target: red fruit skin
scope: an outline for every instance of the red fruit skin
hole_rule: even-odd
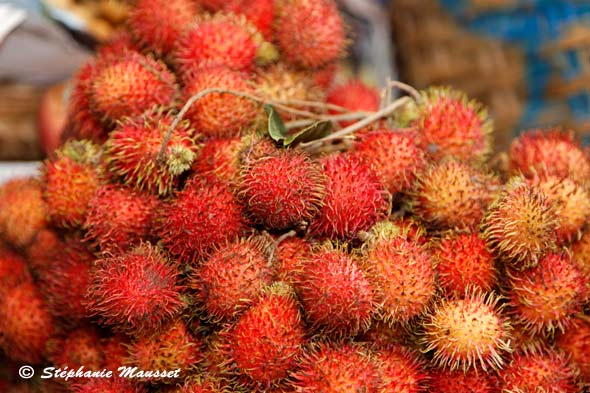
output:
[[[361,80],[353,79],[344,84],[332,87],[326,98],[327,103],[342,107],[352,112],[373,112],[379,110],[380,98],[379,93],[376,89],[365,84]],[[340,127],[346,127],[354,123],[354,121],[338,121]],[[334,114],[339,114],[343,112],[330,109],[329,113]]]
[[[320,165],[312,160],[303,152],[284,150],[272,155],[253,160],[242,166],[239,195],[251,216],[253,221],[261,224],[270,229],[282,230],[294,226],[307,224],[318,211],[322,203],[325,193],[326,178]]]
[[[320,238],[327,238],[350,239],[355,237],[359,231],[368,229],[378,221],[386,217],[390,209],[390,204],[388,200],[388,194],[371,168],[362,162],[356,157],[344,154],[327,156],[320,161],[328,178],[324,203],[319,213],[310,224],[310,230],[311,234]]]
[[[212,177],[219,181],[228,185],[234,186],[239,183],[240,161],[240,151],[243,146],[242,139],[236,136],[231,138],[220,138],[210,139],[204,142],[200,153],[193,164],[192,169],[196,174],[205,177]]]
[[[140,384],[133,380],[125,379],[115,376],[111,378],[93,378],[77,383],[72,386],[72,392],[77,393],[95,393],[99,392],[104,393],[148,393],[148,389],[146,385]]]
[[[557,330],[563,331],[570,325],[572,315],[581,310],[581,302],[580,295],[585,290],[582,276],[578,270],[573,264],[568,254],[549,253],[542,258],[537,266],[524,272],[510,273],[509,286],[509,303],[513,309],[513,318],[525,325],[526,329],[534,333],[543,332],[551,334]]]
[[[5,291],[0,301],[0,346],[7,356],[14,360],[28,364],[35,364],[40,362],[44,357],[47,340],[52,336],[55,328],[55,323],[35,285],[31,282],[26,282]]]
[[[466,373],[462,371],[449,371],[435,370],[430,373],[428,386],[430,391],[440,393],[497,393],[498,389],[497,385],[498,381],[493,375],[482,373],[478,373],[472,370]]]
[[[56,367],[63,368],[77,369],[82,366],[88,370],[100,370],[104,360],[104,355],[98,332],[94,328],[88,327],[82,327],[69,332],[65,337],[52,339],[47,343],[48,353],[48,358]]]
[[[159,203],[157,197],[145,194],[141,194],[123,187],[109,184],[100,187],[90,201],[87,215],[84,227],[87,232],[86,240],[104,252],[124,251],[140,242],[149,239],[154,213]]]
[[[109,41],[102,44],[96,49],[96,55],[98,58],[117,57],[124,56],[126,52],[132,51],[137,52],[141,52],[141,49],[137,45],[137,43],[131,33],[128,29],[122,29],[115,32],[111,37]]]
[[[39,231],[30,245],[25,252],[26,256],[31,272],[36,275],[43,275],[53,263],[63,246],[63,242],[58,233],[51,229],[46,228]]]
[[[0,299],[4,293],[23,283],[31,282],[32,280],[27,263],[27,261],[18,254],[0,245]]]
[[[185,189],[177,194],[175,198],[160,208],[157,220],[157,232],[164,245],[169,252],[178,258],[181,263],[191,263],[195,264],[202,259],[217,246],[244,234],[247,228],[243,213],[243,209],[226,185],[195,178]]]
[[[536,177],[544,179],[548,176],[555,176],[559,178],[568,177],[580,184],[587,185],[590,177],[590,161],[584,153],[576,140],[573,132],[555,129],[544,130],[531,130],[526,132],[512,141],[509,151],[509,164],[511,173],[521,173],[526,177],[532,179]]]
[[[398,132],[394,130],[380,129],[361,136],[354,146],[354,154],[361,158],[364,162],[371,166],[392,195],[409,190],[413,184],[417,174],[426,168],[426,159],[423,151],[417,146],[415,138],[413,134]]]
[[[258,239],[240,239],[220,247],[209,256],[190,278],[189,287],[196,291],[195,297],[203,309],[205,316],[214,321],[230,320],[258,298],[262,292],[264,287],[271,284],[274,272],[268,265],[268,256],[263,242]]]
[[[116,370],[123,365],[129,356],[130,338],[125,335],[120,334],[109,338],[103,339],[101,343],[104,355],[104,360],[102,367],[108,370]]]
[[[133,51],[128,51],[124,55],[117,57],[106,56],[97,60],[96,68],[92,75],[92,79],[88,88],[91,110],[107,123],[112,123],[125,117],[139,115],[155,107],[169,107],[173,105],[178,95],[175,76],[167,68],[163,63],[152,58]]]
[[[302,392],[369,392],[373,393],[377,392],[381,382],[378,369],[368,357],[365,349],[358,345],[350,344],[334,344],[322,343],[309,353],[304,354],[299,369],[292,376],[295,389]]]
[[[424,387],[427,376],[423,370],[423,366],[418,360],[416,355],[406,348],[401,346],[388,345],[376,352],[374,360],[379,368],[382,381],[379,393],[419,393],[425,391]]]
[[[197,15],[197,7],[195,2],[191,0],[139,0],[132,9],[128,19],[128,23],[135,38],[140,42],[143,47],[150,49],[160,56],[165,56],[171,52],[175,44],[186,30],[186,26],[190,25]]]
[[[312,254],[310,258],[304,261],[303,270],[295,286],[299,294],[305,310],[306,316],[315,329],[320,329],[323,333],[335,336],[353,336],[368,329],[375,307],[373,296],[373,288],[363,272],[352,258],[343,251],[337,250],[324,250]]]
[[[576,318],[571,325],[562,333],[557,336],[556,343],[556,348],[562,351],[568,356],[570,365],[576,369],[580,374],[582,382],[590,387],[590,320],[587,315],[583,317],[587,319]]]
[[[567,360],[561,353],[553,352],[548,353],[532,354],[522,354],[518,353],[514,355],[511,363],[499,372],[500,386],[501,391],[531,393],[536,392],[559,393],[573,393],[581,391],[576,382],[576,375],[573,369],[567,364]]]
[[[258,301],[242,314],[234,325],[225,333],[227,338],[227,347],[237,372],[243,376],[246,385],[260,389],[267,389],[277,381],[288,376],[289,372],[297,366],[299,355],[303,352],[304,336],[305,332],[301,320],[298,304],[293,296],[269,293],[261,296]]]
[[[476,287],[487,293],[492,289],[496,282],[497,273],[494,266],[494,257],[487,247],[485,241],[476,233],[470,234],[453,234],[442,238],[438,243],[434,254],[435,266],[439,283],[447,295],[458,297],[463,295],[468,287]]]
[[[49,215],[53,224],[61,228],[79,227],[84,223],[88,209],[88,204],[103,181],[97,169],[93,165],[78,163],[65,155],[54,160],[47,161],[44,168],[44,190],[43,194],[47,205]]]
[[[91,276],[92,280],[87,293],[87,306],[92,316],[98,316],[103,324],[112,326],[114,330],[137,335],[144,335],[152,333],[160,329],[162,325],[177,315],[185,305],[180,296],[184,287],[178,283],[179,271],[159,249],[148,243],[143,243],[130,251],[113,256],[100,258],[96,261]]]
[[[252,68],[258,45],[254,38],[254,33],[246,21],[234,15],[226,15],[219,14],[208,20],[203,20],[191,26],[176,43],[174,54],[175,61],[181,75],[198,74],[201,68],[214,66],[220,68],[226,68],[236,71],[248,71]]]
[[[303,271],[304,261],[311,257],[312,245],[310,242],[305,239],[294,237],[290,237],[280,242],[277,247],[276,252],[276,281],[281,281],[293,286],[297,283]]]
[[[17,178],[6,182],[0,186],[0,237],[13,246],[19,248],[23,248],[29,245],[39,231],[47,226],[47,207],[42,197],[42,192],[40,184],[36,179],[30,178]]]
[[[323,66],[338,59],[344,54],[346,45],[344,26],[336,4],[333,0],[320,0],[316,1],[302,0],[276,0],[275,34],[278,45],[285,60],[294,65],[304,68],[315,68]]]
[[[224,7],[223,6],[225,12],[230,12],[239,15],[244,15],[249,22],[253,24],[256,28],[264,37],[268,41],[272,40],[272,23],[274,18],[275,8],[275,0],[230,0],[225,2]]]
[[[197,130],[206,138],[229,138],[241,135],[255,120],[259,112],[256,103],[246,98],[237,96],[227,93],[210,93],[197,100],[186,113],[186,118],[190,120],[193,127]],[[189,74],[186,78],[184,86],[183,97],[185,101],[194,95],[210,88],[219,88],[252,94],[252,90],[248,84],[244,74],[221,67],[208,67]]]

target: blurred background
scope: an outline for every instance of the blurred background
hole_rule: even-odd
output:
[[[353,48],[346,63],[349,72],[358,74],[367,83],[380,87],[390,78],[422,88],[432,85],[452,85],[486,104],[496,124],[496,145],[504,149],[511,137],[525,129],[558,125],[575,129],[587,143],[590,132],[590,1],[565,0],[338,0],[349,26]],[[44,147],[52,144],[64,123],[68,81],[79,66],[88,59],[97,43],[106,42],[123,22],[132,4],[116,0],[0,0],[0,160],[38,160],[44,157]]]

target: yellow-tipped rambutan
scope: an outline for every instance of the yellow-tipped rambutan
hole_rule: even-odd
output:
[[[409,125],[418,131],[420,145],[431,159],[435,161],[451,156],[458,160],[468,162],[481,162],[486,160],[491,151],[491,139],[492,123],[485,110],[480,103],[468,99],[462,92],[448,88],[440,88],[436,87],[422,91],[420,100],[405,106],[402,115],[404,125]]]
[[[584,289],[583,277],[573,264],[569,255],[564,253],[549,253],[540,259],[538,265],[528,270],[521,272],[511,273],[509,281],[509,303],[513,310],[513,318],[524,324],[528,330],[535,332],[543,332],[551,334],[556,330],[564,331],[571,321],[572,315],[581,310],[581,302],[580,295]]]
[[[455,297],[462,296],[469,285],[488,293],[496,283],[497,272],[494,265],[494,259],[485,242],[477,233],[447,233],[435,244],[434,261],[439,283],[445,293]]]
[[[557,220],[554,206],[551,205],[544,194],[529,185],[521,177],[514,177],[507,183],[504,190],[494,202],[489,206],[488,211],[482,222],[483,236],[490,247],[497,256],[501,257],[513,268],[520,270],[535,266],[542,255],[555,248]]]
[[[315,68],[320,67],[340,58],[345,52],[346,42],[344,25],[336,4],[333,0],[320,0],[316,1],[298,0],[276,0],[275,5],[276,14],[275,21],[275,36],[280,49],[286,61],[294,65],[305,68]]]
[[[327,177],[324,175],[320,164],[312,160],[305,152],[289,149],[276,151],[272,154],[248,160],[242,167],[239,189],[238,193],[253,221],[261,224],[268,228],[280,230],[295,226],[305,227],[321,207],[326,191]]]
[[[417,176],[415,186],[412,192],[412,207],[414,214],[422,219],[435,229],[477,229],[488,206],[492,201],[495,195],[495,189],[499,187],[499,182],[491,175],[466,163],[453,160],[445,160],[444,162],[431,166],[424,172]]]
[[[149,334],[159,330],[161,326],[178,314],[185,304],[181,298],[181,291],[184,287],[178,283],[179,272],[177,266],[173,264],[159,248],[148,243],[143,243],[129,251],[97,260],[91,275],[92,280],[87,293],[88,308],[91,314],[98,316],[103,324],[111,326],[113,330],[142,335]]]
[[[163,163],[159,161],[159,155],[165,135],[174,119],[172,114],[158,111],[154,113],[148,113],[136,118],[126,118],[117,124],[116,128],[110,133],[105,145],[105,159],[111,172],[122,177],[125,183],[139,191],[145,191],[153,194],[166,195],[178,186],[178,179],[181,174],[190,169],[197,155],[199,147],[196,142],[195,132],[187,121],[182,122],[176,126],[170,139],[167,144]]]
[[[462,299],[448,300],[441,300],[432,310],[423,325],[424,330],[421,340],[425,352],[433,352],[433,362],[443,369],[460,370],[466,372],[471,369],[478,369],[486,371],[490,369],[497,370],[502,368],[505,362],[504,355],[511,352],[510,341],[510,333],[511,327],[508,321],[501,313],[502,305],[498,305],[499,297],[493,293],[485,294],[477,290],[468,290]]]
[[[590,177],[590,160],[580,147],[579,143],[575,140],[573,131],[564,131],[557,129],[551,129],[546,131],[538,130],[533,130],[526,132],[512,141],[509,152],[509,161],[510,171],[514,174],[522,173],[527,178],[554,176],[561,178],[569,178],[582,185],[588,185]]]
[[[426,161],[424,153],[416,144],[414,133],[407,133],[394,130],[384,129],[380,129],[362,135],[354,146],[354,154],[358,156],[364,161],[371,166],[392,195],[407,191],[413,184],[418,173],[422,172],[426,165]]]
[[[195,298],[200,304],[207,317],[213,320],[230,320],[238,313],[242,311],[259,297],[264,287],[271,284],[274,272],[269,265],[269,258],[266,241],[261,238],[240,239],[223,245],[219,245],[217,250],[211,253],[208,259],[200,265],[192,275],[188,285],[192,289],[196,291]]]
[[[319,213],[311,223],[310,230],[312,234],[321,238],[331,238],[348,239],[356,237],[359,231],[367,230],[378,221],[385,218],[389,212],[390,208],[389,194],[381,183],[374,171],[357,157],[347,154],[338,154],[323,158],[321,162],[328,179],[324,204]]]

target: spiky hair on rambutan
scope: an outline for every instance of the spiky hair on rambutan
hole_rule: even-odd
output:
[[[485,294],[479,290],[468,288],[462,299],[442,299],[434,305],[424,321],[420,339],[424,352],[431,352],[433,356],[432,361],[441,368],[453,370],[462,370],[466,372],[471,369],[484,371],[501,369],[505,363],[504,356],[512,351],[510,343],[511,326],[508,319],[501,314],[503,305],[499,303],[500,298],[492,292]]]
[[[424,365],[419,359],[418,355],[406,347],[399,345],[390,344],[378,349],[374,349],[372,359],[380,371],[381,383],[379,392],[384,393],[390,392],[411,393],[418,393],[424,391],[428,377],[424,369]]]
[[[86,241],[99,248],[101,252],[124,251],[144,240],[149,240],[155,211],[160,202],[156,196],[140,193],[119,185],[105,184],[98,189],[89,203],[89,207],[84,225],[86,232]]]
[[[215,250],[211,252],[206,260],[191,274],[188,284],[189,288],[194,290],[197,307],[201,309],[206,317],[214,321],[224,321],[231,320],[255,301],[261,294],[264,288],[272,283],[274,270],[269,264],[269,245],[266,239],[262,237],[252,237],[250,238],[243,238],[217,245]]]
[[[161,56],[166,56],[171,52],[175,44],[179,39],[187,28],[194,20],[197,16],[198,12],[196,2],[192,0],[138,0],[128,16],[128,24],[135,39],[140,42],[142,46],[151,50]]]
[[[549,129],[547,130],[531,130],[524,133],[512,141],[509,150],[509,165],[512,175],[521,173],[528,178],[554,176],[561,178],[569,178],[581,185],[587,186],[590,178],[590,160],[582,149],[573,132],[559,129]]]
[[[429,373],[428,386],[433,392],[442,393],[497,393],[497,380],[495,376],[481,373],[471,370],[466,373],[460,370],[453,371],[445,370],[434,370]]]
[[[538,190],[528,185],[522,177],[513,177],[506,184],[503,191],[489,207],[487,213],[483,218],[481,228],[487,243],[496,255],[502,257],[511,268],[522,270],[536,266],[543,254],[555,248],[557,220],[555,207],[549,203],[546,196]]]
[[[510,273],[509,282],[509,291],[508,296],[513,318],[525,325],[526,329],[535,333],[540,332],[551,334],[558,330],[564,331],[570,323],[573,315],[581,309],[582,305],[580,296],[584,290],[583,276],[573,264],[570,255],[565,253],[549,253],[540,259],[538,265],[523,272]]]
[[[87,306],[91,315],[98,317],[103,324],[110,326],[115,330],[131,334],[144,335],[152,333],[158,330],[181,311],[185,305],[181,295],[183,287],[179,282],[179,274],[178,267],[170,261],[161,249],[148,243],[142,243],[129,251],[100,258],[95,263],[91,276],[92,280],[87,292]]]
[[[499,187],[499,182],[494,176],[466,163],[446,158],[444,161],[429,167],[416,177],[416,182],[411,193],[411,206],[414,214],[423,220],[433,229],[474,229],[478,227],[487,208],[494,198],[495,194],[495,189]]]
[[[183,121],[176,126],[164,150],[164,161],[160,162],[159,154],[167,132],[174,120],[174,114],[158,110],[133,118],[124,118],[109,135],[108,139],[105,144],[105,160],[111,172],[121,176],[124,182],[138,191],[145,191],[152,194],[167,195],[178,186],[179,176],[190,168],[197,156],[199,149],[197,142],[198,136],[187,121]]]
[[[325,65],[342,57],[345,53],[347,43],[344,24],[335,1],[329,0],[308,1],[304,0],[276,0],[275,5],[275,38],[285,60],[291,64],[304,68],[317,68]]]
[[[201,178],[195,177],[190,180],[183,190],[175,194],[172,198],[162,205],[158,211],[156,221],[156,229],[159,236],[166,249],[182,263],[188,263],[197,264],[219,245],[237,238],[245,234],[248,228],[244,214],[243,207],[232,193],[227,184],[223,184],[210,178]]]
[[[326,98],[326,102],[348,110],[351,112],[374,112],[379,109],[380,101],[379,91],[374,87],[368,85],[359,79],[351,79],[345,83],[334,86],[330,89]],[[340,121],[338,122],[341,127],[346,127],[354,123],[354,121]],[[343,112],[332,109],[328,113],[335,114],[340,114]]]
[[[355,238],[359,231],[366,231],[379,220],[383,219],[388,215],[391,203],[390,195],[381,183],[375,172],[357,157],[349,154],[338,154],[325,157],[320,160],[328,180],[326,187],[326,193],[323,206],[310,224],[310,233],[314,236],[321,238],[336,238],[345,240]]]
[[[178,97],[178,89],[175,76],[162,62],[134,51],[128,51],[119,56],[105,56],[97,59],[91,82],[88,89],[91,110],[99,116],[105,122],[110,124],[127,116],[136,116],[155,107],[171,108]]]
[[[556,348],[564,352],[569,358],[569,363],[579,371],[582,381],[586,386],[590,386],[590,317],[586,315],[581,315],[574,319],[571,325],[562,333],[557,336],[555,344]]]
[[[106,180],[101,165],[101,156],[100,147],[88,140],[73,140],[67,142],[54,152],[54,157],[46,161],[42,170],[42,177],[43,195],[46,202],[50,219],[55,226],[68,228],[81,226],[85,221],[89,203],[97,190]]]
[[[412,102],[404,107],[400,115],[400,122],[403,127],[408,125],[417,130],[420,137],[419,144],[431,159],[435,161],[451,156],[460,161],[481,163],[486,160],[491,151],[491,134],[493,127],[486,111],[480,103],[469,99],[460,91],[445,87],[432,87],[420,92],[420,100]]]
[[[121,378],[117,376],[113,376],[112,378],[94,378],[74,383],[71,388],[74,393],[94,393],[98,392],[105,393],[148,393],[148,389],[147,385],[139,383],[133,380]]]
[[[262,224],[267,228],[281,230],[296,226],[305,227],[320,209],[326,192],[327,177],[323,173],[321,165],[310,158],[308,154],[299,150],[286,149],[278,150],[272,154],[251,159],[242,166],[238,195],[242,200],[253,221]]]
[[[302,261],[302,272],[298,275],[295,287],[303,304],[306,317],[314,329],[318,330],[324,334],[336,337],[350,337],[368,329],[376,306],[373,295],[373,288],[369,280],[359,266],[357,261],[340,246],[333,247],[328,245],[321,245],[310,256]]]

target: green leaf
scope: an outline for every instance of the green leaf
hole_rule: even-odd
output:
[[[287,146],[291,144],[296,141],[300,142],[318,139],[324,136],[329,133],[332,129],[332,121],[318,121],[292,134],[288,135],[284,140],[284,145]]]
[[[289,136],[287,130],[281,117],[271,104],[264,105],[264,109],[268,116],[268,132],[272,139],[278,142],[283,141]]]

